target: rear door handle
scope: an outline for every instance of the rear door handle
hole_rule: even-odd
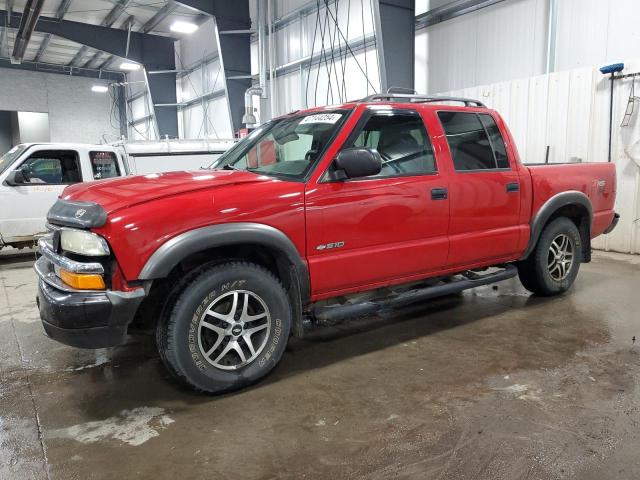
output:
[[[448,190],[445,188],[435,188],[431,190],[431,199],[434,200],[446,200],[448,197]]]
[[[506,185],[506,189],[507,193],[518,192],[519,192],[519,183],[515,182],[513,183],[507,183]]]

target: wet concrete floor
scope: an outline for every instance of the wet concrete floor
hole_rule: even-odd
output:
[[[565,296],[550,299],[530,297],[516,280],[322,330],[305,340],[292,342],[281,364],[267,380],[249,390],[213,398],[194,394],[169,381],[149,339],[140,336],[121,348],[86,352],[61,345],[44,337],[35,305],[36,282],[31,258],[0,258],[0,479],[240,478],[245,479],[291,478],[550,479],[640,479],[640,257],[598,253],[591,264],[583,266],[575,287]]]

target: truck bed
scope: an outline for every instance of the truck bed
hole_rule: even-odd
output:
[[[580,191],[590,198],[593,208],[593,219],[591,235],[596,236],[602,234],[614,218],[614,207],[616,188],[615,166],[611,163],[598,162],[594,163],[538,164],[534,165],[530,164],[523,165],[530,171],[533,195],[531,217],[535,215],[545,202],[555,194],[566,191]]]

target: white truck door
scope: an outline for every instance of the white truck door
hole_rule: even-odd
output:
[[[67,149],[58,149],[45,146],[41,148],[36,147],[27,151],[25,158],[17,161],[11,169],[13,171],[19,170],[22,175],[21,182],[16,185],[8,185],[4,181],[0,193],[0,233],[5,244],[26,241],[32,241],[37,235],[45,232],[45,220],[47,212],[67,185],[82,181],[80,158],[78,151]]]

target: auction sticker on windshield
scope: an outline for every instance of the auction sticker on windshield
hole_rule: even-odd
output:
[[[299,125],[319,123],[334,124],[343,116],[339,113],[327,113],[325,114],[320,114],[310,115],[305,117],[300,121]]]

